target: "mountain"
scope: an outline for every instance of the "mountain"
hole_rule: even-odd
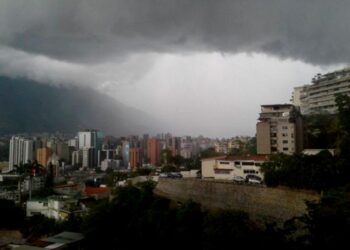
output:
[[[0,77],[0,134],[24,133],[47,132],[54,132],[58,131],[68,133],[74,133],[80,129],[87,128],[95,128],[101,130],[106,134],[121,135],[149,133],[154,133],[163,127],[160,122],[145,113],[133,108],[127,107],[113,98],[91,89],[90,88],[66,86],[57,86],[40,83],[21,78]]]

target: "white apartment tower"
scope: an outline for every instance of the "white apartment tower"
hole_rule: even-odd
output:
[[[298,87],[294,88],[293,94],[291,100],[294,105],[300,108],[301,113],[307,115],[317,113],[328,113],[333,114],[337,112],[335,100],[337,94],[343,94],[350,95],[350,68],[346,68],[341,70],[325,74],[324,75],[318,74],[312,79],[312,84]]]
[[[103,136],[101,132],[97,130],[91,129],[87,129],[78,132],[78,147],[80,152],[81,150],[82,154],[82,166],[85,167],[91,167],[96,166],[100,163],[98,161],[97,163],[98,155],[98,151],[102,149],[102,146]]]
[[[257,124],[257,154],[265,154],[284,153],[290,155],[301,151],[303,147],[303,136],[302,119],[298,110],[292,104],[278,104],[274,105],[262,105],[258,123]]]
[[[17,137],[13,136],[10,141],[9,154],[9,171],[12,171],[15,165],[18,165],[28,163],[28,162],[33,160],[33,141],[31,140],[20,137]]]

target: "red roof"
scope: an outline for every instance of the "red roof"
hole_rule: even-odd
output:
[[[85,192],[87,195],[91,195],[104,193],[108,193],[110,192],[110,188],[106,187],[87,187],[85,188]]]

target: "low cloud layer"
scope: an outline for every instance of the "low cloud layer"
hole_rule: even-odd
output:
[[[0,5],[0,76],[23,77],[49,84],[88,86],[114,97],[124,103],[166,120],[173,125],[169,132],[193,134],[199,133],[212,136],[225,136],[255,133],[255,124],[260,104],[288,102],[293,87],[309,83],[314,74],[322,73],[342,67],[350,63],[350,17],[348,13],[350,1],[338,0],[294,0],[85,0],[1,0]]]
[[[348,13],[350,2],[341,0],[312,0],[308,1],[270,0],[166,0],[98,0],[56,0],[52,1],[40,0],[5,0],[0,3],[0,44],[33,53],[43,54],[60,60],[93,63],[98,61],[115,60],[131,53],[158,52],[190,53],[195,52],[220,52],[224,53],[257,52],[269,54],[283,58],[292,58],[314,64],[348,63],[350,59],[350,49],[348,45],[350,38],[350,17]]]

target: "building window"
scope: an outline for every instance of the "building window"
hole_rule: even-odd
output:
[[[289,148],[285,147],[284,146],[283,151],[288,151],[288,149]]]
[[[221,162],[218,163],[220,164],[229,165],[229,162],[225,162],[221,161]]]
[[[288,140],[283,140],[283,144],[287,144],[288,142]]]
[[[249,166],[254,165],[254,162],[242,162],[243,167],[244,166],[248,166],[249,164]]]
[[[227,169],[215,169],[214,172],[216,174],[231,174],[229,173],[233,170]]]
[[[288,128],[288,126],[282,126],[283,131],[284,130],[287,130]]]
[[[287,133],[283,133],[282,135],[283,137],[287,137],[289,135]]]
[[[258,174],[259,172],[255,170],[248,169],[243,171],[245,175],[246,174]]]

